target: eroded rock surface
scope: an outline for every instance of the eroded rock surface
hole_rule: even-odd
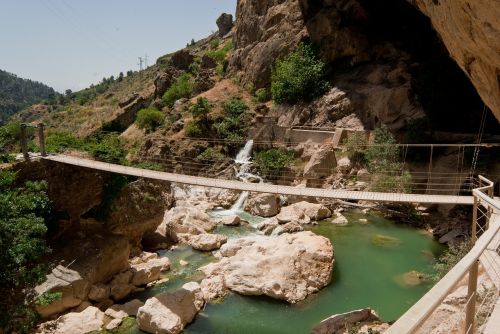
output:
[[[255,193],[251,193],[248,198],[245,205],[245,209],[252,214],[263,217],[271,217],[276,215],[279,211],[279,204],[280,200],[278,195],[274,194]]]
[[[334,260],[333,248],[329,240],[321,236],[317,236],[311,232],[299,232],[294,234],[283,234],[277,237],[257,236],[231,240],[219,249],[222,257],[219,262],[210,264],[200,269],[204,272],[207,278],[202,283],[205,295],[214,297],[228,289],[244,295],[264,295],[294,303],[304,299],[310,294],[317,291],[330,283]]]

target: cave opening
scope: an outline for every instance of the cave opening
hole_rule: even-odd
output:
[[[490,110],[486,107],[469,79],[451,57],[436,32],[432,27],[430,19],[406,0],[358,0],[368,14],[366,30],[368,36],[374,43],[381,40],[387,40],[400,49],[410,54],[417,65],[411,67],[412,87],[416,98],[422,106],[428,118],[432,130],[468,133],[478,133],[482,117],[486,108],[486,120],[485,133],[500,134],[500,125]]]

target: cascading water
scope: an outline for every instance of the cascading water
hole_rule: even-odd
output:
[[[257,175],[253,174],[249,172],[251,164],[251,153],[253,148],[254,140],[248,140],[245,145],[238,153],[235,158],[235,162],[238,166],[236,177],[241,180],[245,182],[250,182],[256,180],[259,182],[263,181],[261,177]],[[247,191],[243,191],[240,195],[237,200],[229,210],[225,210],[217,212],[217,216],[221,216],[234,215],[243,212],[244,204],[249,194]]]

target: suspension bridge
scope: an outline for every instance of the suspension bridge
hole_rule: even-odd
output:
[[[430,332],[420,330],[434,321],[434,313],[439,313],[439,308],[443,303],[446,309],[446,298],[451,294],[460,291],[461,284],[466,284],[466,294],[462,297],[464,301],[455,312],[448,312],[448,318],[442,319],[442,315],[437,316],[439,324],[448,321],[453,322],[454,328],[453,333],[473,333],[498,334],[500,318],[500,200],[494,196],[494,183],[482,176],[472,179],[471,176],[464,178],[459,174],[450,176],[454,187],[466,181],[470,187],[470,195],[441,195],[431,194],[361,191],[299,187],[261,183],[254,183],[153,170],[115,164],[61,154],[45,154],[43,125],[38,127],[40,154],[29,154],[25,131],[22,135],[22,148],[24,157],[27,161],[32,158],[113,173],[191,185],[264,193],[272,193],[298,196],[345,200],[402,203],[415,203],[472,205],[473,217],[471,227],[472,249],[429,291],[389,328],[386,333],[393,334]],[[492,284],[485,294],[478,289],[478,279],[481,267]],[[477,163],[479,145],[475,145],[473,165]],[[429,177],[427,181],[427,192],[430,188]],[[437,184],[438,188],[449,184]],[[463,162],[463,147],[462,157],[457,160]],[[430,166],[432,165],[432,145]],[[168,163],[172,164],[173,160],[169,160]]]

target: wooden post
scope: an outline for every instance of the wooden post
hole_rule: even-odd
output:
[[[44,125],[43,123],[39,123],[38,126],[38,137],[39,141],[40,151],[42,157],[46,156],[45,144],[44,129]]]
[[[25,161],[29,161],[28,143],[27,138],[27,128],[26,124],[21,124],[21,148],[23,156],[25,160]]]
[[[477,286],[478,270],[478,266],[479,260],[476,260],[472,265],[469,271],[468,284],[468,291],[467,298],[468,302],[466,306],[466,317],[464,333],[469,334],[474,334],[476,331],[475,324],[476,326],[475,319],[475,311],[477,296]]]
[[[477,216],[478,204],[478,200],[476,196],[474,196],[473,199],[473,214],[471,230],[471,242],[473,247],[476,242],[477,238]]]

